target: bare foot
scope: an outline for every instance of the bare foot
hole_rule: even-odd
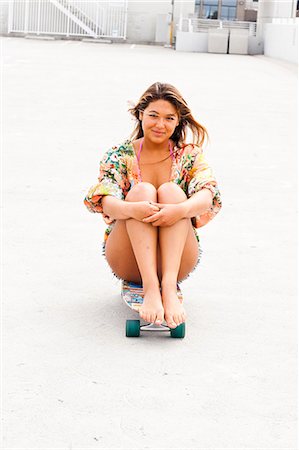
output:
[[[144,300],[143,304],[139,310],[139,314],[142,319],[147,322],[154,323],[161,325],[164,319],[164,309],[162,304],[162,300],[160,290],[158,286],[149,286],[146,290],[144,287]]]
[[[186,320],[186,313],[177,295],[177,288],[176,284],[163,284],[162,287],[162,298],[164,309],[165,315],[165,319],[169,328],[175,328]]]

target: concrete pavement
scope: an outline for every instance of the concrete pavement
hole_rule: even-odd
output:
[[[4,248],[3,252],[4,278],[2,383],[4,416],[3,449],[90,449],[137,450],[296,449],[296,372],[295,303],[296,297],[296,66],[261,56],[250,56],[180,53],[164,47],[2,38],[4,60],[3,97],[4,133],[3,146]],[[129,100],[134,102],[153,81],[171,82],[182,92],[199,121],[208,128],[211,140],[205,152],[218,180],[223,198],[223,209],[213,221],[199,231],[204,252],[200,266],[182,286],[188,316],[186,337],[183,341],[155,335],[132,339],[125,338],[125,320],[133,315],[120,301],[120,284],[111,274],[100,251],[104,225],[99,216],[89,214],[82,204],[87,188],[96,182],[99,161],[104,151],[129,136],[133,124],[127,112]]]

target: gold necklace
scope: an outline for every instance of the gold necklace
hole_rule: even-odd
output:
[[[167,157],[161,160],[153,162],[141,162],[141,159],[140,161],[140,165],[152,165],[157,164],[161,162],[166,161],[169,157],[170,159],[170,155],[168,153]]]

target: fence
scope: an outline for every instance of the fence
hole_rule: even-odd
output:
[[[127,15],[127,0],[122,1],[72,0],[10,0],[9,6],[8,25],[8,32],[27,34],[47,35],[78,36],[97,38],[102,37],[126,39]]]
[[[256,23],[254,22],[235,21],[231,21],[208,19],[186,18],[181,18],[178,25],[178,31],[199,32],[204,32],[208,33],[208,30],[212,28],[235,29],[248,29],[251,36],[256,36]]]

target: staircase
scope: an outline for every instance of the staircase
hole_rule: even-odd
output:
[[[89,37],[93,38],[104,37],[111,38],[126,39],[127,13],[127,4],[128,0],[109,1],[99,0],[10,0],[9,6],[8,23],[8,33],[12,33],[45,35]]]
[[[97,27],[95,23],[81,10],[76,6],[67,0],[49,0],[55,6],[71,20],[75,23],[90,36],[96,38],[97,36]]]

